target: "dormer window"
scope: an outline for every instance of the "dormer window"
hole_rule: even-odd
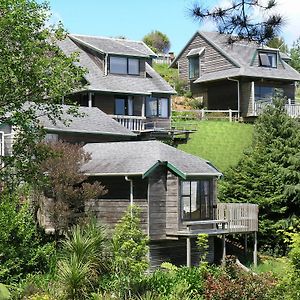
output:
[[[268,67],[277,68],[277,53],[271,52],[259,52],[259,65],[263,67]]]
[[[199,48],[191,49],[187,55],[187,56],[189,63],[189,79],[195,79],[199,77],[200,75],[200,58],[203,56],[205,49],[206,48],[203,47]]]
[[[109,67],[110,73],[117,74],[139,75],[140,72],[139,67],[139,59],[137,58],[132,58],[117,56],[110,56],[109,63]]]

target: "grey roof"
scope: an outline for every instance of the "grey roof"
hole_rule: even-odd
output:
[[[95,48],[99,51],[103,53],[123,55],[127,55],[141,57],[154,57],[158,56],[142,41],[134,41],[125,39],[121,39],[105,37],[78,35],[71,34],[69,36],[71,39],[81,43],[87,46],[91,46]]]
[[[225,70],[209,73],[204,73],[194,82],[197,83],[222,79],[229,77],[233,77],[241,76],[266,78],[284,80],[296,81],[300,80],[300,74],[283,60],[287,57],[282,55],[278,49],[273,49],[266,46],[262,47],[255,43],[241,40],[242,41],[237,41],[232,44],[228,44],[228,36],[217,32],[203,32],[199,31],[194,35],[192,39],[198,34],[209,43],[230,61],[233,63],[233,68]],[[262,67],[254,65],[253,62],[258,50],[271,51],[277,51],[279,59],[277,68],[266,67]],[[181,55],[186,47],[191,41],[187,44],[177,58]]]
[[[77,117],[71,115],[67,113],[70,107],[66,105],[62,105],[62,112],[61,120],[56,120],[55,124],[46,116],[40,116],[39,120],[45,129],[52,132],[66,132],[79,133],[92,134],[107,135],[130,136],[136,136],[136,135],[113,119],[96,107],[79,107],[77,112],[81,115]],[[63,121],[68,120],[66,125]]]
[[[93,56],[80,47],[71,39],[68,37],[64,40],[58,42],[59,47],[63,50],[66,55],[76,52],[79,54],[79,65],[87,69],[87,74],[84,76],[88,83],[87,90],[94,91],[121,93],[143,95],[150,95],[154,93],[170,94],[174,94],[176,93],[172,87],[156,72],[153,69],[147,62],[146,65],[146,71],[147,75],[146,77],[136,76],[128,76],[113,74],[106,74],[97,61],[97,57]],[[111,42],[111,46],[115,45],[115,39],[103,38],[99,38],[99,43],[93,44],[100,47],[101,42],[105,41],[105,45],[108,46]],[[123,43],[131,43],[131,41],[122,40]],[[138,42],[132,42],[135,45],[140,43]],[[130,55],[130,51],[128,51],[126,55]],[[92,38],[96,40],[98,38]],[[142,49],[143,44],[141,46]]]
[[[86,144],[83,148],[87,152],[91,154],[91,159],[83,168],[83,170],[86,174],[98,176],[113,175],[143,175],[158,163],[161,162],[167,162],[176,168],[180,172],[188,176],[218,176],[222,174],[208,162],[200,158],[187,153],[165,144],[158,141],[140,141],[136,142],[123,142]]]
[[[187,55],[187,57],[197,55],[201,55],[205,49],[205,47],[199,47],[201,48],[197,48],[191,49]]]

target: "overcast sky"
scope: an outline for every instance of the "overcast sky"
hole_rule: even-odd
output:
[[[137,40],[141,40],[143,36],[153,30],[159,30],[167,35],[171,42],[171,50],[178,53],[195,32],[199,29],[209,31],[214,30],[213,25],[206,23],[201,25],[193,20],[189,14],[188,9],[195,2],[192,0],[84,0],[49,0],[52,12],[52,18],[51,22],[56,22],[60,19],[70,33],[116,37],[117,36],[124,36],[130,39]],[[286,24],[283,28],[282,35],[290,47],[300,35],[300,0],[277,0],[278,4],[278,11],[286,18]],[[225,3],[231,0],[206,0],[207,7],[213,6],[217,3]]]

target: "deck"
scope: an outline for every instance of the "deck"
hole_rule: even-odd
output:
[[[244,203],[218,203],[215,210],[214,219],[208,220],[192,221],[184,222],[182,223],[185,229],[178,231],[178,236],[194,237],[201,233],[205,233],[211,235],[233,234],[236,233],[249,233],[258,231],[258,205],[254,204]]]
[[[294,118],[300,118],[300,104],[296,104],[287,103],[289,104],[285,104],[285,109],[288,115]],[[257,116],[263,112],[264,108],[268,105],[273,105],[269,102],[259,101],[255,101],[254,104],[254,112],[255,116]]]

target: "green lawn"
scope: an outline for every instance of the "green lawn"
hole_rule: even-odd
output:
[[[252,144],[253,125],[241,123],[225,121],[215,121],[209,120],[207,121],[192,121],[196,123],[198,129],[196,133],[191,134],[191,138],[186,145],[179,145],[178,148],[184,151],[208,160],[213,164],[221,171],[225,171],[228,167],[236,164],[239,160],[244,150]],[[191,124],[191,121],[186,122]]]

